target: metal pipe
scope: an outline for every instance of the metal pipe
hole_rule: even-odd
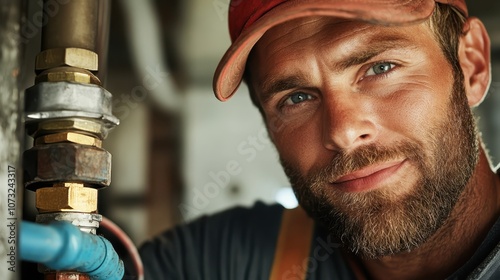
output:
[[[124,15],[126,19],[127,26],[127,30],[129,34],[131,49],[135,66],[143,81],[145,91],[151,93],[151,97],[154,103],[167,111],[171,113],[182,113],[183,107],[182,96],[177,94],[178,90],[176,88],[164,62],[165,60],[163,52],[164,47],[160,40],[161,36],[159,22],[159,16],[154,7],[152,0],[144,0],[140,1],[134,0],[121,0],[120,2],[123,8]]]
[[[61,48],[77,48],[86,49],[95,52],[97,35],[99,1],[79,0],[50,1],[44,0],[44,9],[47,15],[46,19],[47,23],[42,30],[42,50]]]
[[[48,225],[44,225],[23,221],[20,228],[20,243],[19,250],[21,259],[28,261],[37,262],[55,270],[75,270],[86,273],[93,279],[102,279],[121,280],[124,274],[124,265],[113,248],[110,242],[103,237],[83,232],[78,228],[69,223],[63,222],[55,222]]]

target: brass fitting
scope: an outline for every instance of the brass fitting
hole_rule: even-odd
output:
[[[58,143],[67,142],[84,145],[97,147],[102,148],[102,140],[87,135],[71,132],[63,132],[61,133],[50,134],[39,137],[35,139],[35,146],[46,144]]]
[[[70,67],[58,67],[43,72],[38,75],[35,79],[35,83],[48,82],[59,82],[64,81],[77,83],[101,85],[101,81],[94,74],[89,71],[83,69]]]
[[[81,183],[58,183],[50,187],[41,188],[36,190],[36,207],[40,213],[55,212],[76,212],[91,213],[97,211],[97,190],[92,188],[87,188]]]
[[[98,71],[98,55],[94,52],[85,49],[77,48],[56,48],[54,49],[48,49],[38,54],[36,58],[35,67],[35,71],[41,71],[57,67],[67,66],[85,69],[91,71]]]
[[[107,131],[105,127],[100,122],[86,119],[72,118],[65,119],[57,119],[49,120],[34,124],[30,126],[27,126],[27,130],[28,134],[36,138],[37,138],[43,135],[54,133],[71,131],[95,136],[100,139],[104,139],[106,137]]]

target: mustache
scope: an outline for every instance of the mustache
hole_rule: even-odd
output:
[[[339,178],[348,174],[369,166],[375,164],[381,163],[393,160],[405,159],[406,158],[418,162],[422,162],[420,148],[417,144],[408,142],[402,142],[388,147],[384,147],[379,145],[373,144],[362,146],[350,152],[341,151],[336,154],[327,165],[322,167],[315,171],[313,173],[309,178],[316,182],[329,183],[336,181]]]

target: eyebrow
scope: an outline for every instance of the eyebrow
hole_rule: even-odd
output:
[[[365,44],[370,45],[370,49],[366,49],[352,53],[347,57],[333,64],[332,68],[334,73],[339,73],[349,68],[365,63],[374,57],[380,54],[393,49],[401,48],[410,49],[408,42],[410,41],[405,37],[398,35],[387,35],[385,36],[381,36],[375,37]],[[283,78],[277,78],[271,77],[263,81],[261,85],[262,91],[262,102],[264,103],[271,98],[277,93],[299,87],[301,87],[306,83],[307,79],[303,74],[299,75],[287,76]]]
[[[384,52],[395,49],[400,48],[409,48],[409,41],[407,38],[399,36],[383,36],[381,37],[376,37],[366,44],[371,44],[370,49],[362,50],[358,52],[355,52],[344,59],[334,64],[333,68],[335,72],[340,72],[351,67],[365,63],[374,57]],[[377,39],[379,41],[372,42]]]
[[[264,81],[262,88],[263,88],[262,93],[263,98],[262,102],[265,103],[273,96],[277,93],[295,88],[302,86],[304,83],[305,78],[297,75],[292,76],[288,76],[284,78],[278,79],[271,78],[271,80]]]

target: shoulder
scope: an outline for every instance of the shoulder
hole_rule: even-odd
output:
[[[268,205],[261,202],[257,202],[251,207],[235,207],[213,215],[207,216],[203,216],[189,224],[186,226],[195,226],[201,224],[206,224],[221,225],[227,227],[241,227],[253,230],[259,230],[259,228],[254,228],[251,226],[258,226],[267,223],[274,223],[281,220],[281,216],[284,208],[279,204]],[[221,230],[221,228],[214,228],[214,230]]]
[[[149,242],[170,242],[174,238],[178,238],[183,239],[190,238],[205,242],[207,238],[213,236],[219,237],[225,234],[231,234],[230,239],[239,239],[241,234],[247,235],[249,234],[268,233],[274,230],[278,230],[284,208],[280,205],[267,205],[261,202],[257,202],[251,207],[236,207],[211,215],[205,215],[188,223],[179,225],[174,228],[163,233]]]
[[[141,256],[145,265],[146,276],[150,275],[152,279],[160,279],[176,275],[183,279],[221,279],[221,274],[227,274],[228,279],[242,279],[239,271],[245,271],[250,267],[263,271],[267,270],[273,257],[276,240],[280,225],[283,207],[279,205],[269,205],[259,202],[251,207],[237,207],[213,215],[201,217],[189,223],[178,226],[159,235],[145,243],[140,250]]]

